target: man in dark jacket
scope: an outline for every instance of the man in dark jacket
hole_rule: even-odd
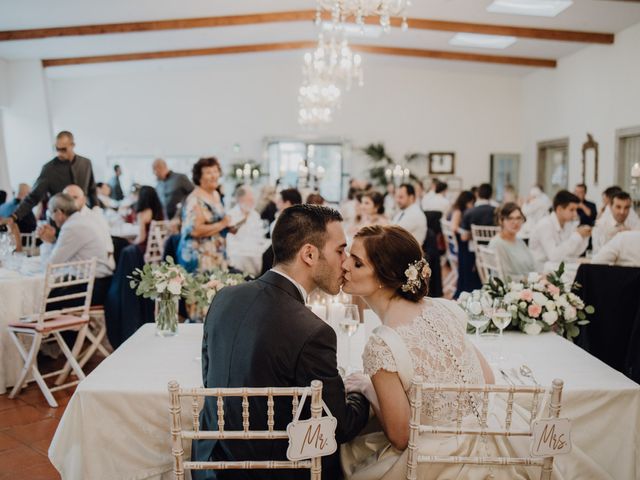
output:
[[[20,203],[10,218],[17,223],[30,212],[41,200],[46,200],[54,195],[63,191],[68,185],[75,184],[81,187],[92,207],[98,204],[96,189],[91,161],[84,157],[75,154],[74,149],[75,144],[73,134],[67,131],[61,131],[56,138],[56,146],[57,156],[43,166],[39,176],[30,192]],[[6,223],[6,219],[0,221],[0,223]]]
[[[339,212],[329,208],[315,205],[297,205],[284,210],[278,218],[272,235],[275,266],[257,280],[237,286],[224,288],[215,297],[205,322],[202,351],[203,381],[206,388],[307,386],[315,379],[323,382],[323,399],[337,421],[337,443],[347,442],[356,436],[368,421],[369,404],[361,394],[347,393],[336,365],[336,336],[334,330],[305,306],[306,295],[317,287],[331,294],[337,294],[343,281],[346,242]],[[230,441],[198,440],[193,442],[192,457],[195,461],[273,460],[286,460],[287,440]],[[191,472],[194,479],[266,479],[309,479],[309,472],[302,470],[254,470],[246,471]],[[243,429],[242,407],[240,399],[225,399],[225,430]],[[266,430],[267,408],[265,399],[253,397],[250,401],[250,424],[252,429]],[[275,403],[275,430],[284,430],[291,419],[291,398],[276,398]],[[218,421],[215,398],[208,397],[200,416],[202,429],[215,429]],[[337,453],[323,459],[323,479],[336,479],[341,477]]]

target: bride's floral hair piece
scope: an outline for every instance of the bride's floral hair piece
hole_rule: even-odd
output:
[[[405,270],[404,274],[407,279],[405,283],[401,287],[402,291],[407,292],[416,293],[421,288],[422,282],[428,282],[429,278],[431,275],[431,270],[428,262],[423,257],[421,259],[409,264],[407,269]]]

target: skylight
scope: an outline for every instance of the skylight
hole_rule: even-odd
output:
[[[495,0],[487,7],[487,11],[494,13],[500,13],[522,15],[540,16],[549,17],[554,17],[573,4],[573,0]]]

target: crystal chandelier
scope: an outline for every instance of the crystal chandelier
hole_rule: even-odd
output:
[[[402,30],[408,29],[406,14],[406,10],[411,4],[411,0],[317,0],[317,9],[316,22],[320,23],[323,10],[331,11],[332,16],[332,20],[334,24],[344,23],[347,17],[354,17],[357,25],[364,26],[364,17],[373,16],[380,16],[379,22],[385,31],[390,30],[391,17],[397,16],[402,17]]]
[[[298,120],[301,125],[310,126],[325,124],[332,122],[332,115],[333,111],[339,108],[341,96],[340,88],[330,81],[329,82],[318,77],[305,80],[299,90],[299,115]]]
[[[338,40],[337,35],[331,35],[328,41],[320,34],[317,48],[312,52],[305,53],[304,58],[303,73],[306,78],[321,78],[343,84],[346,90],[350,90],[353,80],[357,80],[359,86],[363,85],[362,57],[358,54],[354,54],[349,46],[345,36]]]

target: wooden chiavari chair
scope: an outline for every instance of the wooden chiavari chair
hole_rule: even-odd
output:
[[[420,434],[468,436],[478,436],[480,444],[483,439],[495,437],[533,437],[532,425],[538,413],[541,395],[550,392],[551,396],[548,412],[548,418],[558,418],[560,413],[563,381],[558,379],[553,380],[551,389],[540,386],[498,385],[489,384],[485,385],[436,385],[423,383],[420,376],[413,378],[410,396],[410,434],[407,459],[407,480],[416,480],[419,463],[473,465],[489,465],[497,467],[514,466],[541,467],[540,480],[550,480],[553,468],[553,456],[539,458],[528,456],[524,457],[498,456],[491,457],[475,456],[446,456],[424,455],[417,449]],[[457,403],[460,407],[456,409],[455,418],[451,418],[451,423],[447,426],[422,424],[421,415],[424,394],[438,395],[452,393],[457,394]],[[488,424],[490,394],[506,394],[503,422],[497,426]],[[468,427],[463,424],[463,400],[471,395],[483,397],[477,410],[478,426]],[[515,394],[519,394],[518,405],[529,404],[529,418],[526,427],[514,425],[513,419]],[[491,416],[495,417],[499,413],[492,407]]]
[[[475,257],[476,265],[480,278],[483,283],[487,282],[487,278],[483,278],[484,267],[482,265],[482,259],[480,255],[478,255],[479,250],[479,246],[487,246],[493,237],[499,233],[501,227],[495,226],[471,225],[471,231],[470,250],[476,253]]]
[[[144,259],[145,263],[158,263],[162,261],[163,250],[165,242],[170,233],[170,228],[171,222],[167,220],[158,221],[152,220],[150,225]]]
[[[273,469],[310,469],[312,480],[321,480],[321,457],[298,461],[279,460],[241,461],[215,461],[197,462],[184,460],[183,440],[205,439],[234,440],[261,440],[288,439],[287,431],[274,430],[274,397],[292,397],[292,419],[299,406],[298,398],[306,391],[311,393],[311,414],[314,419],[322,416],[322,381],[313,380],[310,387],[227,388],[181,388],[176,381],[169,382],[172,448],[174,459],[174,472],[176,480],[184,480],[184,470]],[[249,419],[249,397],[267,397],[267,431],[250,430]],[[243,430],[226,430],[224,419],[224,399],[230,397],[242,397]],[[202,397],[217,397],[218,430],[200,430],[199,425],[199,413]],[[183,397],[191,398],[191,414],[193,421],[193,430],[183,430],[181,401]]]
[[[446,258],[449,263],[450,271],[443,280],[443,291],[446,296],[451,297],[456,291],[458,275],[458,244],[456,236],[452,230],[450,222],[441,218],[440,222],[442,231],[446,241]]]
[[[91,260],[47,265],[43,297],[39,311],[16,322],[9,324],[8,331],[25,364],[8,398],[14,398],[28,381],[36,381],[50,406],[55,407],[59,406],[51,393],[77,384],[86,377],[76,359],[84,342],[89,321],[89,311],[95,276],[96,262],[95,258]],[[54,338],[65,356],[70,367],[77,376],[77,380],[49,388],[44,379],[51,376],[62,375],[68,368],[66,364],[62,369],[42,375],[38,369],[37,356],[42,342],[50,337]],[[74,346],[70,350],[60,333],[69,330],[79,331]],[[47,307],[52,304],[71,301],[77,305],[48,311]],[[21,339],[31,337],[31,344],[26,348]],[[28,380],[29,372],[33,378]]]

